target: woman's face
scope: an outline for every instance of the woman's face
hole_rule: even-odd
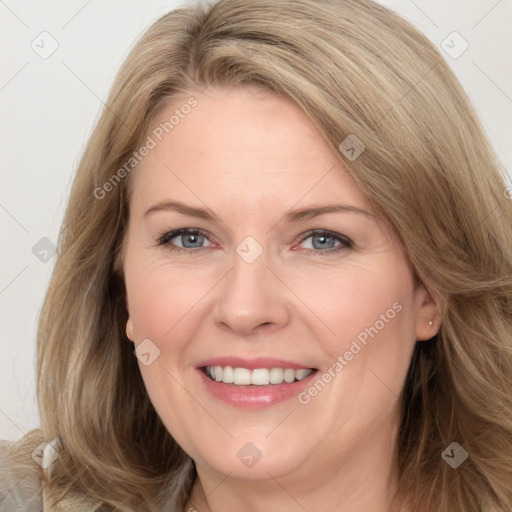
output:
[[[171,434],[196,463],[199,472],[250,479],[324,474],[349,464],[376,466],[389,463],[400,417],[399,398],[416,341],[434,336],[435,306],[423,288],[416,286],[405,256],[392,237],[381,230],[367,200],[306,116],[293,103],[251,88],[211,88],[204,92],[175,101],[155,121],[148,135],[154,143],[135,171],[125,249],[124,269],[129,317],[126,332],[137,348],[140,370],[152,403]],[[161,125],[176,116],[167,135]]]

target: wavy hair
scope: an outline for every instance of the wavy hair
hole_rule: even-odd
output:
[[[368,0],[221,0],[207,7],[198,4],[169,12],[154,23],[136,43],[121,68],[79,164],[59,238],[55,267],[40,317],[37,341],[37,389],[42,426],[20,439],[14,452],[28,460],[30,451],[42,441],[56,439],[58,457],[44,474],[44,483],[57,503],[75,507],[86,501],[117,511],[183,510],[196,477],[194,462],[174,441],[151,405],[126,331],[122,255],[133,172],[104,188],[146,139],[151,122],[169,102],[211,85],[257,86],[294,102],[311,120],[380,215],[392,228],[408,258],[416,279],[432,293],[443,317],[436,337],[416,345],[401,397],[403,412],[395,458],[401,472],[395,506],[431,512],[511,510],[512,499],[512,202],[505,196],[504,170],[495,155],[467,96],[438,50],[413,26],[387,8]],[[441,453],[455,441],[470,455],[456,471],[443,460]],[[366,146],[358,159],[347,159],[338,146],[351,134]]]

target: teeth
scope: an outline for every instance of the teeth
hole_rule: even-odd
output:
[[[268,369],[256,369],[251,372],[251,384],[256,385],[268,385],[270,380],[270,373]]]
[[[296,377],[299,381],[303,379],[313,372],[312,371],[308,369],[298,369],[300,370],[296,370]]]
[[[224,383],[234,383],[234,371],[232,367],[225,367],[222,371],[223,378],[222,379]]]
[[[285,382],[290,383],[292,383],[295,379],[295,373],[296,373],[294,369],[285,369],[284,372],[284,378]]]
[[[281,384],[283,380],[283,376],[284,372],[281,368],[272,368],[269,373],[270,383],[273,384]]]
[[[240,385],[251,385],[251,371],[245,368],[234,368],[234,379],[233,383]],[[223,371],[222,367],[216,366],[216,372],[220,370],[221,373]]]
[[[234,368],[229,366],[224,367],[218,366],[207,366],[206,373],[212,380],[225,383],[245,386],[250,385],[260,385],[258,386],[273,384],[292,383],[303,379],[312,373],[313,369],[298,369],[298,370],[287,368],[263,368],[251,370],[239,367]]]

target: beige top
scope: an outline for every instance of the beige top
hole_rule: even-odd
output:
[[[6,463],[6,459],[11,443],[0,439],[0,509],[4,512],[16,512],[20,511],[29,512],[40,512],[43,510],[42,491],[42,483],[37,473],[27,474],[24,478],[19,479],[14,476]]]
[[[93,504],[90,500],[84,499],[83,505],[76,506],[76,500],[73,505],[68,504],[61,502],[55,507],[51,507],[46,491],[44,490],[40,472],[35,467],[22,478],[18,478],[13,474],[12,469],[6,462],[10,446],[14,443],[0,439],[0,512],[93,512],[100,511],[97,504]]]

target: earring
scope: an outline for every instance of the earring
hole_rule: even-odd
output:
[[[433,321],[431,320],[428,322],[429,326],[432,326],[433,325]]]

